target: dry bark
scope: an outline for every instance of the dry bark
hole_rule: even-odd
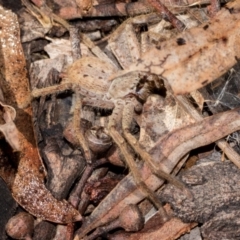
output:
[[[220,162],[218,157],[213,160],[200,160],[200,164],[195,166],[183,173],[180,177],[181,180],[187,184],[194,196],[194,200],[190,201],[184,197],[182,193],[173,186],[167,186],[161,194],[161,199],[165,202],[169,202],[174,210],[176,216],[183,220],[185,222],[198,222],[202,224],[201,230],[205,239],[238,239],[239,235],[239,231],[237,230],[239,227],[239,203],[240,201],[239,186],[240,177],[239,170],[235,165],[229,162]]]

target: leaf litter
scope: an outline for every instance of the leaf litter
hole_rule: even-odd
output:
[[[153,160],[152,165],[156,169],[176,174],[188,159],[191,150],[210,144],[238,130],[239,126],[238,116],[240,110],[225,111],[236,107],[237,93],[228,88],[224,79],[222,81],[225,86],[218,85],[217,101],[225,102],[224,113],[214,114],[220,110],[211,106],[208,101],[215,90],[204,89],[194,95],[192,91],[198,89],[215,80],[237,63],[238,53],[238,22],[239,0],[225,6],[210,22],[185,31],[177,35],[166,28],[161,29],[169,33],[152,34],[146,30],[141,39],[146,41],[140,44],[139,37],[135,35],[136,28],[139,32],[144,25],[151,29],[144,21],[137,25],[136,23],[141,17],[132,18],[123,23],[108,37],[99,41],[99,45],[94,44],[86,35],[81,34],[80,52],[83,58],[97,56],[110,64],[115,72],[107,80],[111,83],[115,78],[124,79],[131,72],[160,75],[164,79],[165,89],[151,93],[144,104],[136,105],[130,132],[140,143]],[[6,43],[2,41],[2,46],[15,46],[3,57],[5,77],[1,86],[5,100],[1,106],[4,111],[3,118],[5,122],[0,129],[9,145],[20,154],[17,172],[11,187],[13,196],[19,204],[35,217],[58,223],[71,223],[64,227],[58,227],[56,236],[60,236],[60,230],[64,239],[73,239],[74,231],[73,220],[81,220],[80,213],[65,201],[55,200],[69,197],[69,191],[84,170],[85,160],[79,148],[63,139],[63,129],[72,119],[71,103],[77,105],[71,98],[71,91],[77,91],[72,87],[68,87],[54,93],[51,97],[41,96],[40,101],[41,111],[34,109],[37,120],[34,125],[38,138],[38,143],[44,162],[44,166],[37,150],[33,133],[31,101],[21,44],[18,35],[9,33],[9,38],[13,38]],[[131,172],[117,184],[113,190],[104,191],[104,184],[99,194],[108,194],[95,208],[84,191],[80,192],[80,201],[79,210],[86,216],[75,233],[74,239],[90,239],[97,235],[98,230],[87,236],[93,230],[118,218],[122,210],[130,204],[139,204],[140,210],[146,214],[153,206],[144,199],[148,196],[134,180]],[[61,40],[63,44],[46,36],[46,30],[41,30],[41,24],[32,31],[40,30],[40,34],[29,35],[30,39],[24,40],[24,50],[31,50],[32,42],[38,41],[39,36],[55,44],[57,50],[52,53],[53,47],[42,40],[42,49],[49,53],[50,58],[36,61],[39,57],[36,52],[32,52],[30,79],[32,87],[44,88],[49,80],[54,86],[62,73],[73,61],[71,54],[71,41]],[[111,110],[99,111],[99,107],[107,109],[105,103],[98,102],[98,108],[83,107],[81,111],[81,123],[84,139],[89,142],[89,133],[100,134],[97,138],[107,136],[95,130],[97,125],[106,129],[111,118]],[[136,165],[142,180],[154,192],[165,182],[151,172],[151,167],[138,159]],[[97,187],[103,177],[115,179],[116,174],[110,165],[105,166],[106,161],[103,161],[103,167],[99,167],[99,172],[92,167],[93,177],[96,173],[96,182],[91,188]],[[165,233],[166,239],[176,239],[197,224],[184,225],[180,222],[172,225],[171,230]],[[96,152],[91,155],[94,160],[105,158],[120,162],[125,162],[114,142],[113,147],[107,154]],[[224,140],[217,143],[229,159],[239,166],[237,161],[238,155]],[[147,82],[139,80],[135,94],[141,99],[146,94]],[[173,213],[169,213],[170,220],[166,223],[162,222],[153,237],[157,238],[159,230],[174,222]],[[91,14],[87,10],[97,8],[84,2],[83,15]],[[84,99],[84,104],[90,106],[97,103],[94,95],[89,99]],[[19,61],[13,61],[14,75],[4,59],[15,59]],[[13,14],[9,19],[13,19],[15,32],[19,32],[16,18]],[[211,111],[214,115],[204,119],[199,110],[203,108],[203,113],[206,117]],[[100,78],[97,70],[89,79]],[[129,234],[124,237],[130,240],[138,235]],[[83,67],[81,76],[90,74]],[[187,98],[174,95],[190,93]],[[51,192],[47,190],[43,180],[47,177],[47,186]],[[2,9],[2,17],[9,13]],[[191,103],[198,96],[193,109]],[[33,99],[33,106],[38,106],[38,102]],[[72,134],[78,134],[74,125]],[[54,21],[63,22],[53,15]],[[31,32],[25,29],[24,37]],[[203,229],[205,237],[209,232]],[[136,158],[132,150],[127,150]],[[80,207],[84,201],[86,207]],[[44,53],[41,59],[48,56]],[[97,65],[99,60],[92,61]],[[127,171],[120,168],[119,172]],[[60,31],[65,32],[59,25]],[[203,103],[204,99],[209,106]],[[3,35],[5,40],[8,35]],[[166,43],[166,38],[171,38]],[[6,23],[8,27],[12,24]],[[65,27],[70,25],[64,23]],[[181,226],[179,231],[177,225]]]

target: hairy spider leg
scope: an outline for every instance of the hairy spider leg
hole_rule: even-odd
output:
[[[32,98],[37,98],[42,96],[46,96],[49,95],[63,92],[67,90],[69,90],[73,88],[73,84],[69,82],[65,82],[67,83],[62,83],[58,85],[49,86],[44,88],[39,89],[35,88],[32,90],[31,94]]]
[[[130,133],[130,128],[133,117],[134,109],[134,104],[132,104],[132,102],[131,98],[126,99],[123,110],[122,123],[123,134],[132,148],[133,148],[135,152],[139,154],[142,159],[147,163],[151,170],[154,174],[155,175],[160,178],[166,180],[172,184],[179,188],[186,194],[189,199],[193,198],[191,191],[185,186],[185,184],[171,175],[165,172],[158,167],[154,162],[150,154],[146,151],[144,149],[139,143],[135,137]]]
[[[79,91],[75,91],[75,95],[74,93],[75,99],[74,109],[73,118],[73,124],[77,139],[78,139],[78,142],[82,149],[84,153],[84,155],[88,164],[91,164],[92,162],[91,152],[89,148],[88,144],[84,135],[84,134],[83,130],[80,125],[81,119],[82,105],[82,101],[81,96]]]
[[[162,206],[162,204],[154,192],[148,188],[148,187],[144,182],[141,177],[139,173],[139,171],[132,155],[129,151],[128,148],[127,143],[125,140],[119,133],[116,129],[117,125],[117,116],[122,113],[122,109],[124,108],[124,103],[125,102],[121,103],[118,102],[115,106],[113,112],[109,118],[108,130],[110,135],[121,151],[122,154],[134,178],[135,182],[137,185],[146,195],[151,201],[159,210],[163,219],[163,221],[167,221],[168,217],[166,212]]]

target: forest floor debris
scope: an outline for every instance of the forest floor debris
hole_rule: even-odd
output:
[[[166,2],[150,1],[98,3],[87,0],[63,2],[56,0],[50,4],[46,0],[23,0],[21,4],[14,5],[19,19],[11,11],[1,8],[1,91],[1,131],[7,142],[15,151],[2,149],[1,176],[9,186],[15,199],[24,209],[35,217],[35,228],[29,239],[94,239],[101,235],[111,239],[159,238],[164,239],[176,239],[199,224],[203,224],[200,229],[203,238],[222,239],[239,235],[234,229],[238,220],[236,181],[231,180],[230,174],[237,178],[239,170],[227,160],[224,164],[219,159],[227,157],[239,167],[239,137],[237,132],[240,128],[239,115],[238,80],[239,36],[239,0],[223,5],[218,13],[218,2],[211,0],[211,6],[199,8],[196,2],[176,2],[173,6]],[[211,210],[210,217],[201,218],[201,211],[206,212],[207,207],[197,211],[196,196],[209,187],[215,188],[216,183],[220,189],[209,201],[208,194],[204,194],[203,204],[220,206]],[[182,170],[193,160],[202,163],[201,156],[216,154],[214,163],[197,165],[187,170]],[[124,218],[133,208],[142,224],[131,226]],[[127,231],[138,231],[134,233],[110,231],[110,227],[119,224]],[[181,194],[171,186],[165,186],[163,178],[182,189]],[[222,181],[207,179],[212,174],[218,176],[223,171]],[[149,224],[153,216],[160,218],[159,226]],[[195,169],[200,169],[200,180],[190,174]],[[233,227],[225,230],[220,227],[231,222]],[[215,147],[214,142],[223,150],[222,157]],[[166,205],[163,209],[160,203],[171,203],[171,209]],[[133,16],[124,22],[120,16]],[[224,99],[231,95],[231,99],[226,103]],[[2,5],[6,7],[12,6],[10,2]],[[192,92],[208,84],[204,89]],[[152,203],[160,209],[154,210]],[[130,168],[128,173],[125,159]],[[76,19],[67,23],[66,19]],[[184,92],[185,96],[175,96]],[[227,140],[218,140],[228,136]],[[179,178],[174,177],[180,171]],[[28,90],[30,82],[32,91]],[[67,225],[56,225],[61,222]]]

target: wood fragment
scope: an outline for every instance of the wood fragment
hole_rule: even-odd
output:
[[[170,220],[165,223],[162,227],[160,226],[145,232],[141,231],[137,233],[127,234],[128,233],[117,234],[110,238],[110,240],[120,239],[123,240],[133,240],[137,239],[142,240],[148,239],[155,240],[160,240],[158,239],[165,240],[172,240],[177,239],[182,235],[185,233],[189,232],[195,225],[196,227],[196,223],[186,223],[182,222],[179,218],[171,218]]]
[[[155,11],[154,7],[153,7],[146,1],[136,1],[131,2],[112,2],[103,4],[95,5],[91,8],[91,11],[85,12],[82,16],[82,12],[74,6],[66,6],[62,5],[60,9],[57,10],[56,14],[65,19],[69,20],[84,17],[92,17],[127,16],[134,16],[142,14],[146,14]],[[191,6],[197,6],[203,4],[209,4],[211,0],[187,0],[189,1],[181,0],[165,0],[164,3],[167,8],[172,12],[176,14],[176,13],[180,13],[184,11]]]
[[[157,11],[158,12],[163,16],[163,18],[170,22],[179,32],[182,32],[185,28],[186,27],[173,13],[169,11],[165,5],[160,1],[156,0],[148,0],[149,4],[153,6]]]

